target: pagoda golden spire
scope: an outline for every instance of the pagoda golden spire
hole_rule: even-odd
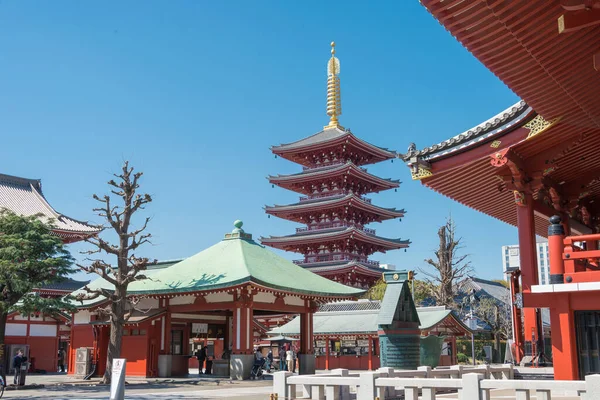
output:
[[[327,65],[327,114],[330,118],[330,123],[324,128],[338,128],[343,129],[338,120],[338,116],[342,114],[341,104],[340,81],[339,77],[340,69],[340,62],[335,56],[335,42],[331,42],[331,57]]]

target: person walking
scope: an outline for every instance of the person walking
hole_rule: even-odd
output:
[[[273,355],[272,350],[269,350],[268,354],[267,355],[268,364],[267,368],[267,372],[270,374],[273,363],[274,358]]]
[[[295,370],[294,365],[296,356],[292,346],[290,346],[286,353],[287,370],[293,373],[295,372]]]
[[[14,378],[14,385],[18,385],[20,381],[20,376],[21,368],[22,364],[26,362],[27,358],[23,356],[23,352],[20,348],[17,352],[17,354],[13,359],[13,361],[12,365],[14,369],[15,373]]]

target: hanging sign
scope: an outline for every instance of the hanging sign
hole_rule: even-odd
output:
[[[204,334],[208,332],[208,324],[206,323],[192,323],[192,333],[195,334]]]
[[[326,341],[322,340],[319,340],[315,341],[315,347],[321,348],[322,347],[326,347]]]
[[[358,340],[357,342],[357,346],[360,347],[368,347],[369,345],[369,340]]]
[[[355,347],[356,345],[356,341],[354,340],[343,340],[342,343],[342,347]]]

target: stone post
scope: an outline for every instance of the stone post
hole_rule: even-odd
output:
[[[287,385],[287,378],[293,375],[293,372],[284,371],[280,371],[273,374],[273,388],[279,399],[285,399],[292,398],[296,397],[295,385]]]
[[[376,388],[375,383],[376,379],[381,375],[376,372],[366,372],[359,375],[359,386],[357,392],[356,400],[373,400],[376,396]]]
[[[462,390],[459,391],[459,400],[482,400],[480,382],[483,378],[482,374],[468,373],[462,377]]]
[[[595,400],[600,399],[600,374],[595,374],[593,375],[589,375],[585,377],[586,388],[586,392],[583,398],[585,400]]]

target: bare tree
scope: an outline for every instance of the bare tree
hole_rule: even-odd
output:
[[[473,311],[474,316],[488,325],[493,336],[496,353],[500,358],[500,341],[501,339],[505,340],[512,337],[512,325],[510,303],[508,302],[509,296],[507,293],[506,301],[500,301],[496,299],[485,297],[476,302]]]
[[[454,299],[457,293],[458,287],[457,283],[471,271],[471,262],[467,260],[468,254],[460,255],[461,245],[462,238],[456,238],[455,233],[456,227],[453,219],[450,216],[446,221],[445,225],[438,228],[439,245],[438,249],[434,252],[436,259],[425,259],[425,262],[434,268],[436,272],[431,272],[421,269],[420,270],[426,277],[425,281],[429,284],[430,295],[434,298],[437,304],[455,308]]]
[[[114,244],[100,237],[92,237],[86,240],[95,248],[86,252],[88,265],[77,264],[80,269],[88,273],[95,273],[114,287],[110,289],[83,287],[85,293],[77,297],[78,300],[88,300],[103,297],[109,300],[107,307],[102,310],[108,317],[110,321],[110,338],[108,347],[106,368],[103,379],[103,383],[110,383],[113,358],[120,358],[123,328],[135,309],[134,304],[127,297],[127,291],[130,283],[148,278],[140,272],[147,270],[147,266],[157,262],[144,257],[137,257],[134,252],[141,246],[150,242],[151,234],[144,233],[151,218],[147,217],[138,229],[133,229],[132,220],[137,211],[145,209],[145,205],[152,201],[150,194],[138,194],[139,182],[143,172],[134,172],[134,168],[129,166],[129,162],[125,160],[120,174],[115,174],[115,179],[109,181],[111,195],[93,196],[101,205],[93,210],[105,220],[104,230],[112,231],[118,239],[118,243]],[[116,264],[112,264],[98,257],[102,252],[111,257],[114,255]],[[93,255],[98,255],[96,259]]]

